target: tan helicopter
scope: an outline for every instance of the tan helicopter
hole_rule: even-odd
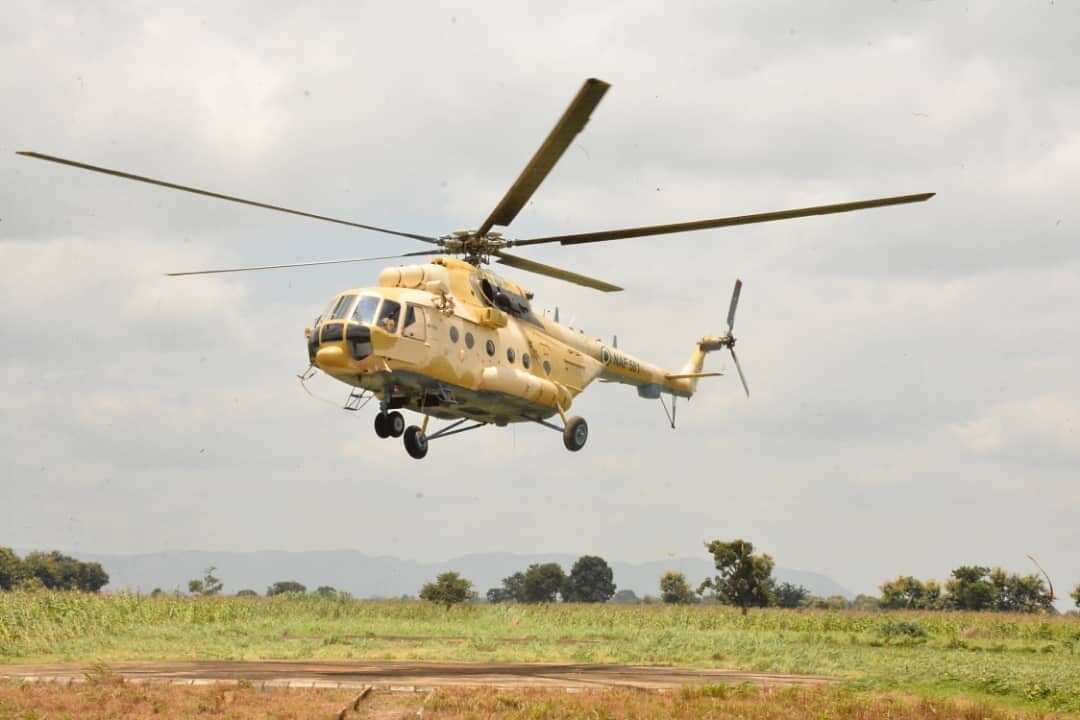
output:
[[[527,239],[508,239],[492,228],[509,226],[590,118],[610,84],[588,78],[517,180],[479,228],[436,237],[392,230],[271,205],[29,151],[17,154],[168,188],[408,238],[430,244],[435,248],[390,256],[168,273],[173,276],[300,267],[437,255],[429,264],[384,268],[376,286],[340,291],[305,333],[311,366],[354,388],[345,407],[356,410],[373,397],[380,402],[374,430],[382,438],[403,436],[407,453],[418,460],[427,454],[429,441],[489,425],[531,421],[561,432],[567,449],[578,452],[587,443],[588,425],[582,417],[567,417],[574,398],[596,380],[634,385],[641,397],[662,400],[665,393],[673,399],[668,418],[674,428],[675,399],[692,397],[699,379],[721,374],[702,371],[706,353],[728,349],[748,397],[749,391],[735,352],[734,322],[742,281],[736,280],[723,336],[705,336],[696,343],[685,366],[675,371],[660,368],[562,324],[532,309],[532,292],[483,268],[490,261],[606,292],[622,290],[613,284],[509,254],[507,248],[549,243],[570,245],[691,231],[926,201],[934,192],[689,222]],[[408,427],[399,408],[421,414],[421,424]],[[435,433],[427,433],[431,417],[453,422]]]

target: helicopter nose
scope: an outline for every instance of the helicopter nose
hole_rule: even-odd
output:
[[[315,363],[317,367],[324,370],[343,369],[347,367],[348,361],[344,349],[339,345],[329,345],[318,348],[315,358]]]

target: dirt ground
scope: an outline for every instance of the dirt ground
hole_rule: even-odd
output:
[[[51,720],[62,717],[83,720],[176,720],[191,718],[250,720],[269,718],[284,720],[315,718],[341,720],[476,720],[561,720],[565,718],[636,718],[640,720],[706,720],[718,718],[739,718],[746,720],[926,720],[1048,720],[1051,716],[1006,709],[960,699],[858,694],[833,686],[799,687],[761,687],[747,684],[687,686],[677,691],[651,692],[625,688],[598,688],[574,691],[546,688],[501,689],[489,687],[444,687],[425,692],[369,692],[341,689],[259,689],[247,684],[230,685],[150,684],[127,681],[105,671],[95,670],[81,683],[0,681],[0,720]]]
[[[90,675],[107,672],[125,680],[147,683],[205,684],[249,684],[256,687],[357,688],[371,685],[377,689],[420,690],[439,687],[554,688],[586,689],[601,688],[673,689],[689,685],[750,684],[765,686],[818,686],[831,682],[825,677],[669,667],[550,663],[445,663],[390,661],[365,662],[219,661],[177,661],[116,663],[105,666],[80,664],[23,665],[0,665],[0,678],[25,681],[63,683],[82,682]]]

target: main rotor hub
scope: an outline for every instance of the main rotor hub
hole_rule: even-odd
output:
[[[448,253],[463,255],[466,261],[476,265],[488,263],[488,258],[496,251],[507,247],[511,245],[510,241],[504,239],[500,232],[490,231],[485,235],[481,235],[475,230],[458,230],[447,235],[439,236],[438,241],[440,246]]]

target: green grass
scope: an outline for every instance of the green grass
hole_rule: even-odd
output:
[[[963,613],[871,613],[762,609],[745,616],[727,607],[701,606],[471,605],[447,610],[418,602],[376,602],[302,597],[201,599],[60,593],[0,593],[0,662],[180,659],[373,659],[605,662],[682,665],[837,676],[853,689],[913,692],[925,695],[959,694],[1045,710],[1080,712],[1080,618]]]

